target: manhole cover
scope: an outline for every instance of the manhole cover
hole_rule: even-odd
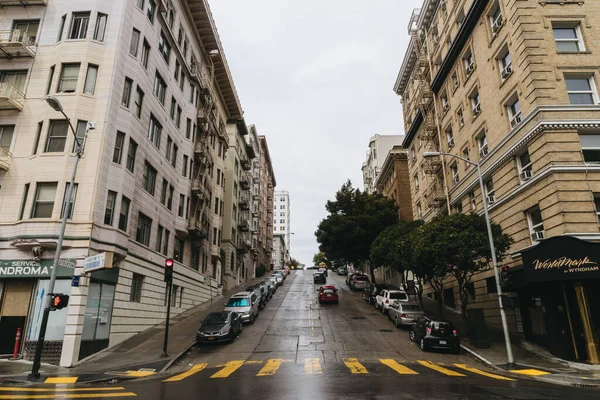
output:
[[[356,316],[358,317],[351,317],[351,319],[356,320],[363,320],[367,318],[365,317],[360,317]]]
[[[390,332],[390,333],[394,331],[390,329],[380,329],[380,332]]]

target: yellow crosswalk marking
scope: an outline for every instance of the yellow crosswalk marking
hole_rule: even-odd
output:
[[[417,360],[419,364],[423,365],[424,366],[437,371],[443,374],[450,376],[463,377],[467,375],[465,375],[454,371],[424,360]]]
[[[235,361],[231,361],[227,362],[223,368],[214,374],[210,377],[211,379],[216,378],[224,378],[228,377],[234,372],[238,369],[244,364],[244,360],[233,360]]]
[[[418,375],[418,372],[415,371],[401,364],[400,364],[393,359],[380,359],[380,362],[389,367],[395,371],[400,374],[413,375]]]
[[[454,365],[462,369],[473,373],[500,380],[512,381],[516,380],[503,376],[494,374],[483,371],[475,368],[469,367],[465,364],[459,364],[455,363]]]
[[[136,393],[130,392],[119,392],[117,393],[80,393],[76,394],[66,393],[60,393],[52,394],[52,393],[37,395],[0,395],[0,399],[16,400],[19,399],[68,399],[91,398],[103,398],[108,397],[112,398],[119,397],[137,397]]]
[[[265,365],[259,372],[256,376],[268,376],[273,375],[277,372],[283,361],[283,359],[269,359]]]
[[[192,366],[189,370],[182,373],[169,378],[163,381],[164,382],[171,382],[180,381],[196,373],[201,371],[206,368],[208,364],[207,363],[203,363],[201,364],[197,364]]]
[[[343,360],[345,364],[350,370],[352,374],[367,374],[369,373],[367,369],[359,362],[357,358],[343,358]]]
[[[517,373],[519,374],[531,376],[538,376],[550,374],[549,372],[539,370],[535,369],[522,369],[520,370],[509,370],[509,372]]]
[[[48,377],[45,381],[45,383],[52,384],[66,384],[75,383],[79,377],[73,376],[69,377]]]
[[[4,391],[13,392],[25,391],[30,392],[66,392],[89,391],[109,391],[124,390],[124,387],[110,387],[88,388],[63,388],[59,387],[39,388],[17,387],[0,387],[0,392]]]
[[[304,371],[309,374],[322,374],[322,370],[319,358],[306,358],[305,361],[304,367]]]

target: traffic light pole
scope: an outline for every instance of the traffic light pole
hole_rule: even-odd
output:
[[[167,283],[168,292],[167,305],[167,311],[165,327],[165,331],[163,348],[163,352],[162,356],[168,356],[167,350],[168,344],[169,323],[170,317],[171,298],[172,292],[172,282],[170,281],[168,282]]]

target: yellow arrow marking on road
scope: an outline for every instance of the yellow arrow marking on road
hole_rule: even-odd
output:
[[[413,375],[418,375],[418,372],[415,371],[401,364],[400,364],[393,359],[380,359],[380,362],[389,367],[395,371],[400,374]]]
[[[67,377],[48,377],[45,381],[44,383],[51,384],[69,384],[74,383],[77,381],[78,377],[74,376],[71,376]]]
[[[196,373],[201,371],[206,368],[208,364],[206,363],[202,363],[204,364],[197,364],[192,366],[189,370],[182,373],[169,378],[163,381],[164,382],[171,382],[180,381]]]
[[[319,358],[306,358],[305,361],[304,367],[304,371],[309,374],[322,374],[322,370]]]
[[[274,375],[278,370],[284,360],[282,359],[269,359],[265,365],[259,372],[256,376],[267,376]]]
[[[367,369],[359,362],[357,358],[343,358],[343,360],[345,364],[350,370],[352,374],[367,374],[369,373]]]
[[[514,381],[516,379],[513,379],[506,377],[486,372],[475,368],[469,367],[465,364],[459,364],[455,363],[454,365],[459,368],[466,370],[466,371],[481,375],[489,377],[494,379],[510,381]]]
[[[467,375],[465,375],[457,372],[440,366],[424,360],[417,360],[419,364],[420,364],[424,366],[437,371],[441,373],[450,376],[463,377]]]
[[[11,400],[22,399],[67,399],[90,398],[99,398],[108,397],[112,398],[119,397],[136,397],[137,395],[132,392],[122,392],[118,393],[108,393],[66,394],[60,393],[54,394],[30,395],[0,395],[0,399],[7,399]]]
[[[245,361],[243,360],[233,360],[235,361],[230,361],[226,363],[224,367],[219,371],[214,374],[210,377],[211,379],[216,378],[224,378],[228,377],[243,365]]]

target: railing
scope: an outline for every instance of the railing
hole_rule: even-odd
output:
[[[9,168],[11,163],[12,158],[12,154],[4,148],[0,147],[0,169],[2,169],[8,171]]]
[[[37,5],[47,5],[48,0],[0,0],[0,6],[18,6]]]
[[[0,30],[0,57],[4,56],[9,58],[16,57],[31,57],[35,56],[35,49],[37,45],[36,38],[35,36],[28,35],[26,31],[19,29],[13,29],[11,30]]]
[[[15,109],[22,110],[25,98],[25,94],[10,84],[5,82],[0,82],[0,110],[5,109]]]

